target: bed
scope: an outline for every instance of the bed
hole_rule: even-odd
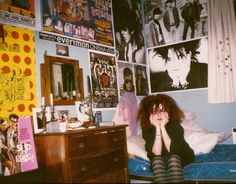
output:
[[[236,183],[236,144],[225,144],[224,141],[228,139],[233,134],[222,131],[218,132],[210,131],[200,126],[187,119],[182,124],[185,133],[184,135],[186,140],[193,149],[195,154],[195,162],[188,165],[183,168],[184,178],[185,182],[206,183]],[[128,153],[129,153],[128,167],[130,178],[133,179],[145,181],[152,181],[152,173],[150,170],[150,163],[145,150],[144,145],[144,139],[143,141],[140,131],[138,134],[127,138]]]
[[[183,171],[184,175],[184,181],[206,181],[225,182],[229,182],[236,183],[236,145],[230,144],[217,144],[213,150],[208,153],[196,155],[196,159],[195,162],[188,165],[184,167]],[[152,179],[152,173],[150,170],[150,162],[138,156],[134,155],[129,155],[128,166],[130,177],[134,179],[146,180],[151,181]]]

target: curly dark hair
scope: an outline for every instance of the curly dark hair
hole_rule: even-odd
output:
[[[156,111],[158,110],[160,104],[162,104],[163,108],[163,110],[167,112],[169,116],[169,120],[170,122],[181,123],[184,117],[184,113],[183,112],[178,106],[175,100],[169,96],[165,94],[155,94],[157,95],[152,95],[144,97],[140,103],[137,115],[137,119],[140,123],[142,129],[148,128],[152,126],[149,119],[150,115],[151,114]]]
[[[12,113],[12,114],[9,115],[9,120],[11,120],[11,118],[17,119],[18,121],[19,117],[17,114]]]

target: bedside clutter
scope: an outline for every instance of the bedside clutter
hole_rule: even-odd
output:
[[[126,125],[121,125],[117,126],[107,126],[67,131],[64,133],[47,133],[35,134],[35,142],[39,168],[45,171],[45,175],[44,182],[55,183],[108,183],[128,183],[127,149],[126,134],[125,129]]]

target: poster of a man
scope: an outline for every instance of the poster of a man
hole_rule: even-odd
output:
[[[207,87],[207,65],[208,61],[207,56],[207,38],[200,39],[171,45],[169,45],[164,47],[151,49],[148,51],[149,55],[150,74],[151,92],[155,93],[156,92],[172,91],[181,90],[201,88]]]

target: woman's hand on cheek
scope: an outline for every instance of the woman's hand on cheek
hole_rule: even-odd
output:
[[[165,127],[164,126],[169,122],[169,116],[167,112],[165,112],[164,118],[162,122],[161,121],[161,126]]]
[[[151,113],[150,118],[150,122],[153,126],[158,127],[160,127],[160,123],[156,120],[155,115],[152,115]]]

